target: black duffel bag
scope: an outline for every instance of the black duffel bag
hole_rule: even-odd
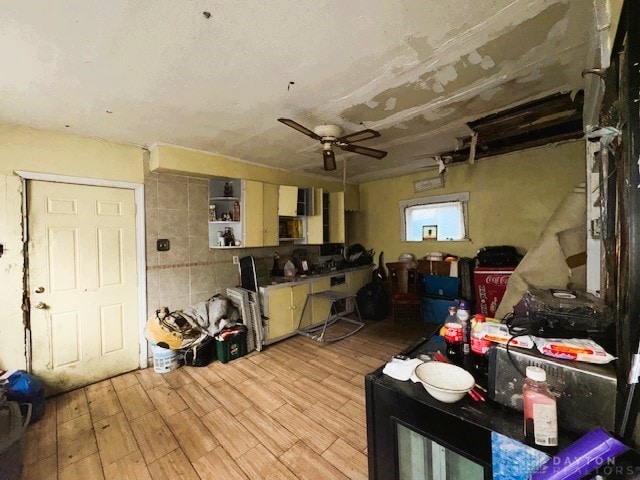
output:
[[[374,320],[378,321],[384,319],[389,313],[389,299],[385,287],[387,276],[383,261],[383,251],[379,256],[378,267],[372,272],[372,281],[358,290],[356,297],[357,304],[360,314],[363,319]]]

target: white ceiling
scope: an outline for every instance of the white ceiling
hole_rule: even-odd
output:
[[[581,71],[585,66],[591,2],[544,0],[110,0],[25,0],[0,3],[0,121],[80,134],[139,145],[166,143],[199,149],[288,170],[322,174],[321,144],[275,121],[285,116],[311,128],[322,123],[338,123],[349,133],[366,127],[380,130],[382,137],[361,144],[390,152],[383,161],[337,151],[337,160],[347,159],[348,179],[357,182],[415,172],[431,164],[430,155],[455,148],[456,138],[470,134],[464,122],[534,98],[582,87]]]

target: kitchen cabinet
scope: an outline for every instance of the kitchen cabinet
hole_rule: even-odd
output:
[[[274,184],[264,183],[263,188],[263,200],[262,209],[263,241],[262,246],[278,246],[279,242],[278,235],[278,194],[279,186]],[[250,217],[252,212],[247,212]]]
[[[278,208],[278,216],[294,217],[297,216],[298,188],[295,186],[279,185]]]
[[[320,244],[324,243],[323,230],[323,215],[322,211],[323,199],[323,192],[321,188],[313,188],[314,205],[313,214],[307,217],[307,244]]]
[[[373,266],[369,266],[369,267],[348,272],[347,279],[350,291],[356,293],[361,288],[365,285],[371,282],[372,278],[372,270]]]
[[[233,238],[242,244],[244,239],[243,230],[243,226],[244,216],[242,210],[243,201],[242,197],[243,183],[242,179],[222,178],[218,177],[210,179],[209,184],[209,242],[210,248],[237,248],[236,244],[230,245],[219,245],[219,235],[223,235],[226,230],[230,230],[233,234]]]
[[[278,246],[278,186],[257,181],[240,179],[216,178],[210,180],[210,192],[209,199],[210,217],[209,226],[210,248],[232,248],[274,246]],[[234,238],[240,245],[218,246],[218,232],[224,232],[228,227],[232,230]],[[215,213],[215,220],[210,219]]]
[[[281,338],[293,334],[298,327],[302,310],[308,294],[310,290],[308,283],[297,283],[283,287],[270,289],[267,291],[268,311],[268,327],[266,337],[267,344]],[[310,321],[305,317],[305,323]]]
[[[345,239],[345,220],[344,197],[344,192],[331,192],[329,195],[329,236],[328,243],[344,243]]]
[[[335,243],[344,243],[345,235],[344,192],[336,192],[326,193],[320,188],[314,188],[314,214],[307,217],[307,243],[312,244]]]
[[[258,247],[263,246],[264,240],[264,227],[263,223],[264,217],[263,205],[264,189],[264,183],[259,181],[243,180],[242,198],[244,199],[243,206],[244,213],[243,217],[244,221],[244,240],[243,245],[246,247]]]
[[[264,314],[268,319],[265,337],[268,344],[292,335],[299,326],[303,328],[326,321],[330,306],[329,302],[319,299],[309,301],[304,316],[300,322],[300,317],[308,294],[326,291],[349,291],[355,293],[360,286],[370,282],[372,266],[365,266],[338,272],[329,273],[322,275],[301,278],[297,281],[259,286]],[[336,303],[336,307],[341,314],[353,312],[354,308],[353,302],[349,301],[345,304]]]

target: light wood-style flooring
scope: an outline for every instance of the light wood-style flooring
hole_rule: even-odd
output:
[[[304,337],[296,336],[226,364],[217,361],[204,368],[183,367],[164,375],[154,373],[152,368],[128,373],[48,400],[46,416],[27,430],[23,480],[162,479],[284,479],[368,479],[364,385],[364,377],[414,341],[428,333],[428,326],[387,320],[369,324],[357,334],[336,343],[323,345]]]

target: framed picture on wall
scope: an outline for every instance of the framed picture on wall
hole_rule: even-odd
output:
[[[425,225],[427,226],[423,226],[423,240],[436,240],[437,238],[437,229],[438,229],[437,225]]]

